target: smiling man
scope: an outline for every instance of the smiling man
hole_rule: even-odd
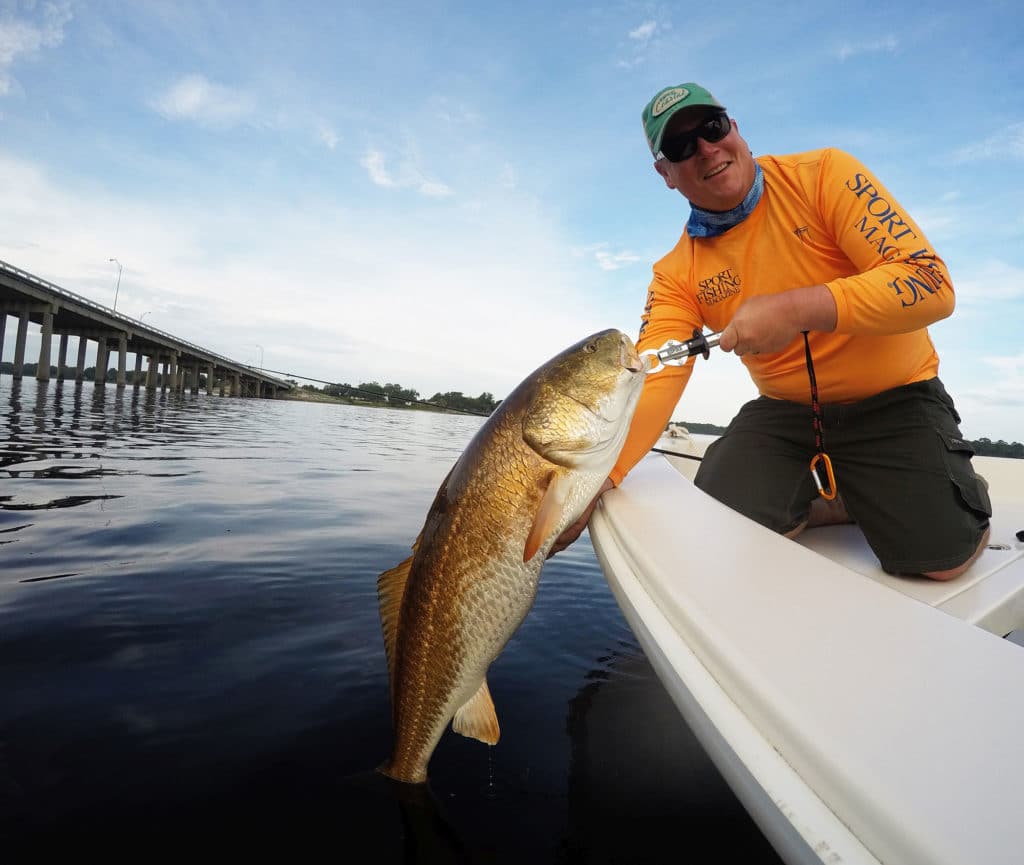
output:
[[[657,175],[691,205],[686,227],[676,247],[654,265],[637,348],[656,352],[672,340],[683,342],[705,327],[721,334],[719,346],[740,356],[761,396],[741,407],[725,433],[708,448],[694,483],[745,515],[791,538],[809,526],[855,520],[886,571],[946,580],[963,574],[987,543],[991,507],[984,480],[972,470],[972,451],[959,431],[960,416],[938,377],[939,360],[926,328],[954,311],[954,291],[947,268],[914,221],[874,175],[852,156],[834,147],[783,156],[753,156],[735,120],[704,86],[689,82],[660,90],[642,110],[643,125]],[[647,378],[626,445],[603,490],[617,484],[660,437],[693,371],[693,360],[659,365]],[[555,552],[572,543],[586,525],[590,510],[559,539]]]

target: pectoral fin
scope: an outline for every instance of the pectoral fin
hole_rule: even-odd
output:
[[[475,739],[490,745],[496,745],[499,739],[500,731],[493,703],[485,677],[473,697],[456,711],[452,721],[452,730],[464,736]]]
[[[548,476],[546,487],[524,547],[523,561],[526,562],[533,558],[544,541],[557,527],[564,513],[564,506],[568,493],[569,482],[553,470]]]

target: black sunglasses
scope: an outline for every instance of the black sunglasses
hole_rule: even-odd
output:
[[[681,162],[689,159],[696,153],[698,145],[698,137],[710,143],[717,143],[727,136],[731,130],[731,122],[725,112],[719,112],[704,119],[695,129],[663,140],[659,155],[673,163]]]

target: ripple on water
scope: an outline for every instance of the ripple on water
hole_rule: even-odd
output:
[[[483,421],[476,417],[293,402],[154,393],[82,384],[21,382],[0,375],[0,836],[34,856],[69,838],[80,848],[194,848],[212,837],[247,853],[264,853],[268,841],[350,849],[373,846],[377,862],[659,862],[680,857],[681,839],[714,844],[722,861],[775,861],[770,850],[697,748],[633,640],[597,565],[587,536],[545,566],[535,606],[488,675],[503,734],[494,748],[447,733],[434,754],[428,791],[399,790],[373,771],[391,747],[388,681],[376,599],[376,575],[407,557],[441,480]]]

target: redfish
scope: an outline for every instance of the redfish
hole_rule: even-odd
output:
[[[619,457],[648,368],[625,333],[612,329],[593,334],[558,354],[522,381],[483,424],[442,482],[408,559],[378,577],[378,596],[389,672],[394,742],[390,758],[378,769],[396,781],[425,783],[429,760],[450,721],[453,731],[494,746],[501,733],[485,674],[532,608],[545,558],[556,538],[584,512]]]

